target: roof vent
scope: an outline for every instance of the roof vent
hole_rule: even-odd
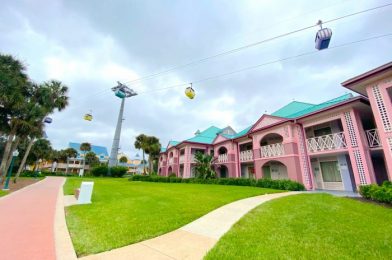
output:
[[[200,134],[200,130],[198,129],[195,133],[195,135],[199,135]]]

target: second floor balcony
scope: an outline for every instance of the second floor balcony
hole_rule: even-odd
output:
[[[168,159],[168,163],[169,165],[174,164],[174,157],[172,157]]]
[[[377,129],[373,129],[369,130],[365,130],[368,141],[369,147],[372,148],[381,147],[381,140],[379,136],[378,131]]]
[[[277,144],[273,144],[261,146],[260,151],[261,158],[277,157],[280,156],[285,155],[284,147],[282,143],[275,143]]]
[[[239,155],[240,160],[241,162],[252,161],[253,159],[253,151],[251,150],[247,150],[245,151],[241,151]]]
[[[343,132],[337,132],[339,133],[335,133],[309,138],[306,140],[308,151],[308,152],[312,153],[325,151],[329,151],[343,149],[347,148],[347,144],[345,136]]]
[[[228,162],[228,155],[229,154],[226,153],[218,155],[218,163],[223,163]]]

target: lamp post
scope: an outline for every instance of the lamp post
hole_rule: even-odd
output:
[[[19,155],[19,152],[16,150],[15,150],[12,155],[13,156],[11,161],[7,176],[6,181],[4,185],[3,190],[9,190],[9,179],[10,181],[12,171],[15,158]]]

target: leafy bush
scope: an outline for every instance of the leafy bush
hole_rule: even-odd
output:
[[[262,179],[256,180],[252,179],[238,178],[224,178],[212,179],[190,178],[184,178],[157,176],[150,176],[134,175],[128,180],[133,181],[160,182],[179,183],[184,183],[207,184],[229,185],[242,186],[253,186],[283,190],[298,191],[306,190],[303,184],[290,180],[282,180]]]
[[[381,186],[375,185],[377,184],[366,185],[360,186],[359,191],[362,197],[366,198],[367,199],[379,202],[392,204],[392,183],[388,181],[385,181]]]
[[[176,177],[178,176],[174,173],[170,173],[169,172],[168,177]]]
[[[110,172],[112,177],[123,177],[127,171],[128,169],[127,167],[121,166],[115,166],[110,168]]]
[[[104,166],[100,166],[94,167],[91,169],[91,174],[96,177],[105,176],[107,175],[108,171],[108,166],[102,165]]]

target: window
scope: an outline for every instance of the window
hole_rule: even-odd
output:
[[[315,129],[314,132],[314,136],[316,137],[326,135],[332,134],[331,128],[329,127],[323,127],[325,128]]]
[[[327,162],[320,162],[322,176],[324,182],[342,182],[341,175],[339,170],[338,163],[337,161],[329,161]]]

